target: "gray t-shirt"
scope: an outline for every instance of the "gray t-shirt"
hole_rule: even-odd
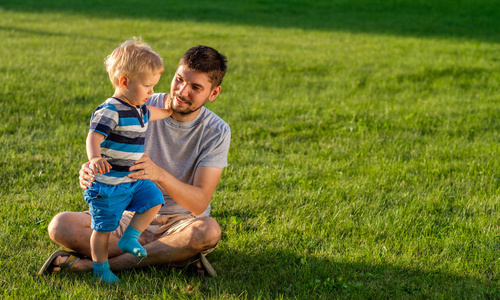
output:
[[[149,127],[146,135],[145,152],[152,160],[156,164],[184,183],[193,184],[195,169],[202,166],[224,168],[228,164],[227,159],[230,143],[231,134],[229,125],[216,115],[205,107],[202,107],[198,115],[194,120],[187,122],[179,122],[170,117],[165,119],[149,122]],[[166,204],[160,210],[160,214],[168,214],[189,213],[189,211],[175,202],[166,192],[162,190]],[[153,94],[147,104],[156,107],[164,108],[164,97],[168,94]],[[210,204],[203,214],[208,216],[210,212]]]

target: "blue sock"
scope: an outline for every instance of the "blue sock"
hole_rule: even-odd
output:
[[[93,275],[97,277],[103,281],[108,283],[119,282],[120,280],[115,274],[111,272],[110,268],[109,263],[110,262],[106,261],[102,263],[93,262]]]
[[[141,232],[130,226],[128,226],[125,231],[118,243],[118,246],[121,251],[129,253],[139,258],[143,258],[147,257],[147,252],[138,241],[139,235],[140,237]]]

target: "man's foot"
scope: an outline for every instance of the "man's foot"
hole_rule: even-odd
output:
[[[75,252],[62,250],[58,250],[53,253],[46,261],[38,273],[39,275],[48,274],[54,274],[59,272],[62,270],[69,270],[69,269],[77,271],[91,270],[88,264],[93,262],[88,259],[84,259],[84,257],[79,254]]]
[[[201,253],[197,256],[199,256],[199,260],[196,263],[196,265],[198,269],[198,273],[201,275],[208,275],[215,278],[217,275],[216,271],[215,270],[211,265],[204,254]]]
[[[215,278],[217,274],[215,270],[208,261],[205,256],[200,253],[195,256],[187,260],[179,262],[172,263],[169,265],[175,268],[180,268],[195,267],[197,272],[200,276],[203,276],[208,275]]]

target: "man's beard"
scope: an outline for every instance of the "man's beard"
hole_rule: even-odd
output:
[[[208,99],[205,100],[202,105],[196,108],[191,108],[191,103],[184,98],[179,96],[176,92],[171,93],[173,94],[169,94],[169,97],[172,97],[172,108],[173,112],[177,113],[181,115],[188,115],[193,113],[201,109],[201,107],[205,104]],[[176,96],[178,98],[185,103],[187,103],[189,107],[188,107],[184,109],[179,108],[175,108],[173,104],[175,100]]]

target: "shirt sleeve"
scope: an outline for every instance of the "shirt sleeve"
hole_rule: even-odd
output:
[[[107,103],[98,107],[93,113],[91,118],[90,127],[90,131],[94,131],[102,134],[106,137],[114,130],[118,123],[119,117],[118,111],[114,105]]]
[[[149,99],[147,103],[147,106],[157,107],[160,108],[164,108],[164,101],[165,97],[169,94],[163,93],[154,93]]]
[[[228,163],[228,154],[230,146],[231,134],[229,127],[228,126],[220,136],[218,140],[212,144],[212,146],[206,154],[202,159],[199,164],[199,166],[214,167],[219,168],[223,168],[227,167]]]

